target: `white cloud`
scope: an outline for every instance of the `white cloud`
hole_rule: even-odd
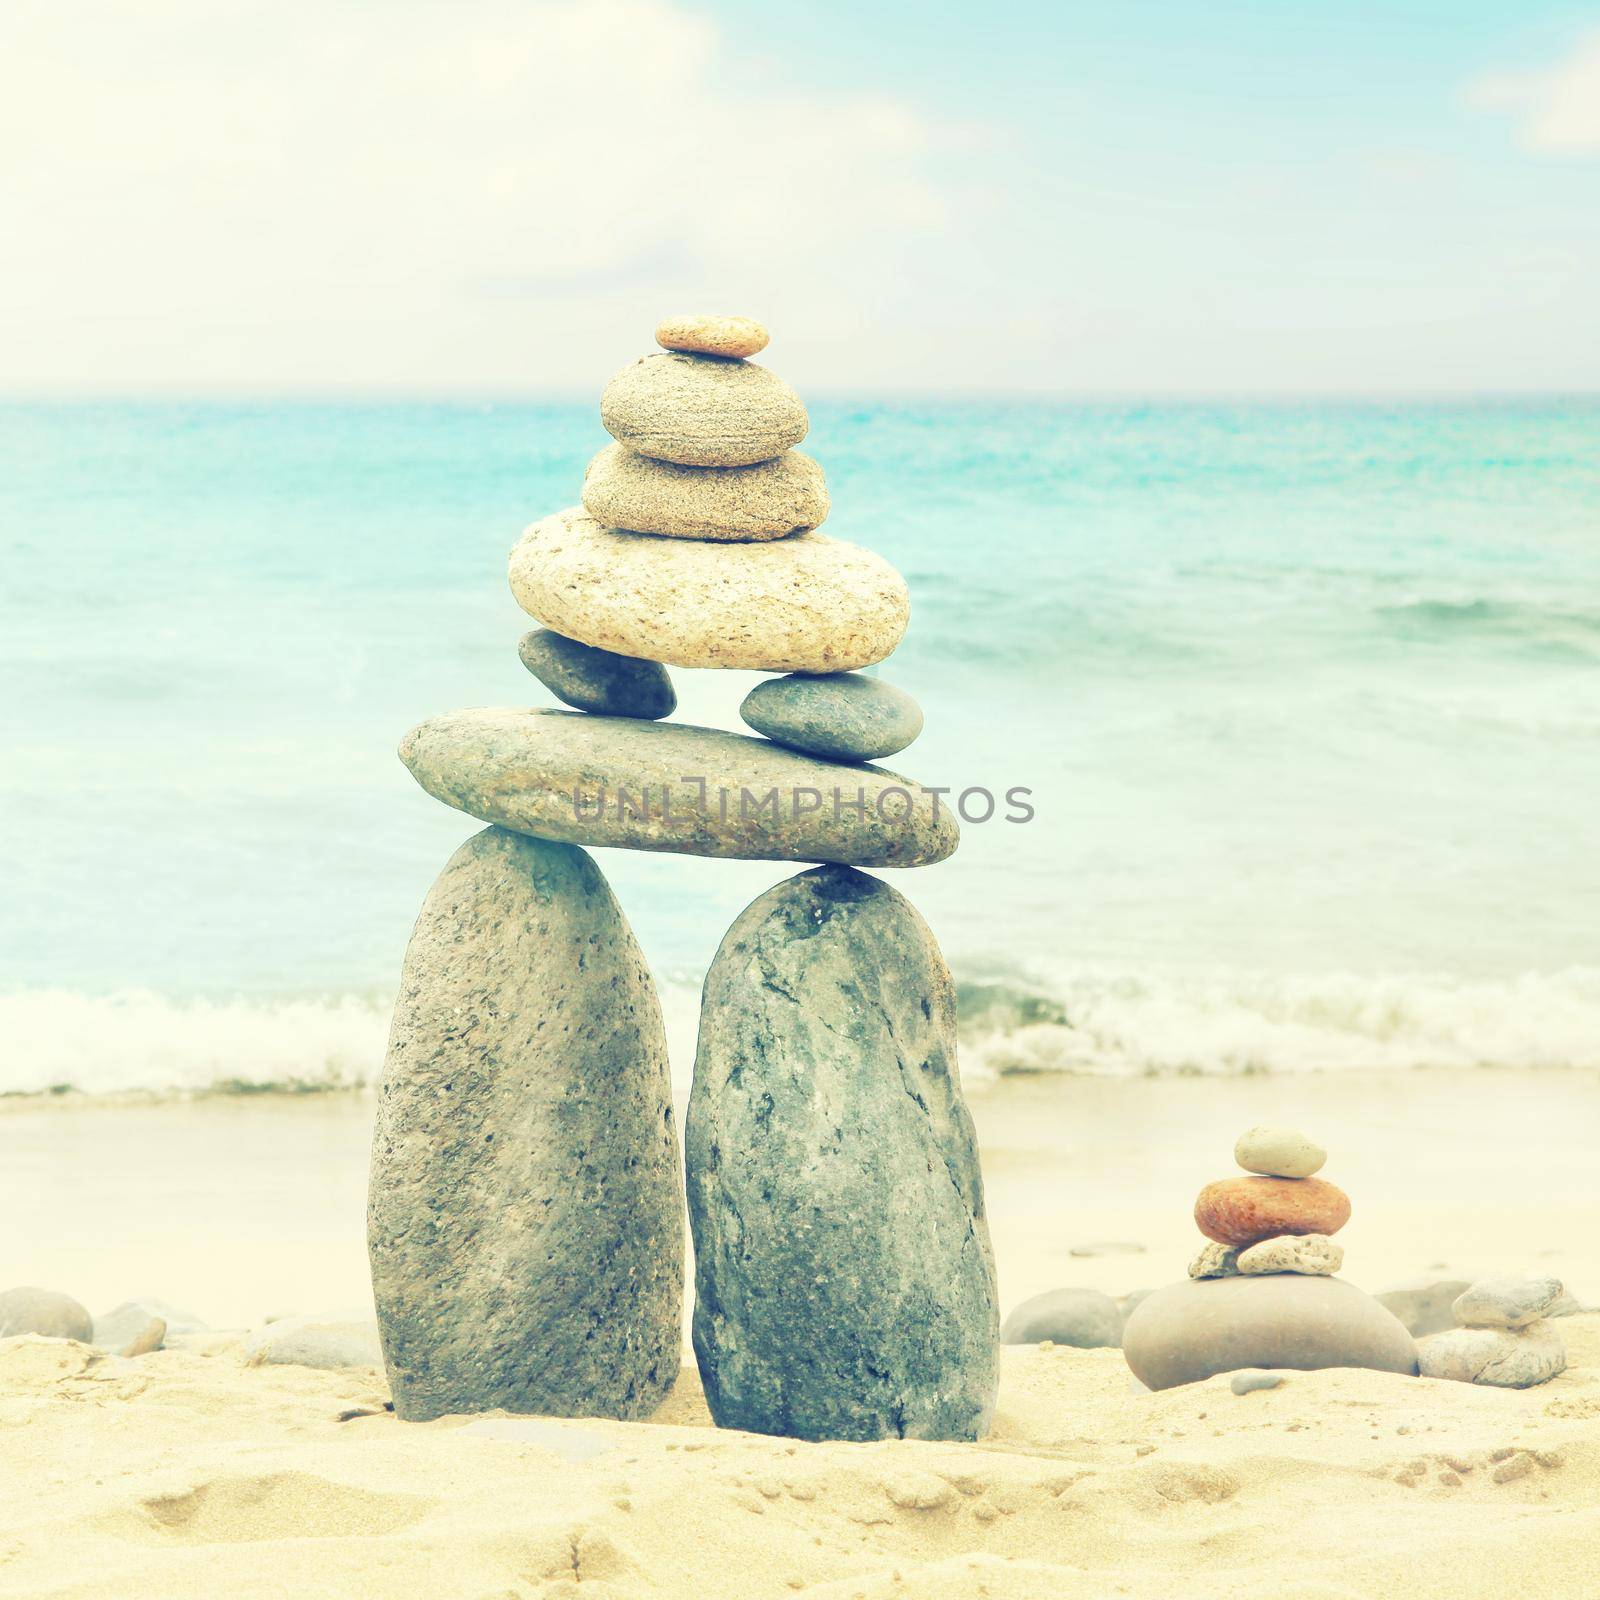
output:
[[[1519,138],[1524,147],[1540,153],[1565,154],[1600,152],[1600,31],[1585,39],[1562,64],[1545,72],[1494,75],[1472,86],[1471,101],[1480,107],[1517,113],[1521,119]]]
[[[863,307],[850,282],[879,282],[889,296],[951,212],[934,178],[940,132],[893,98],[749,81],[761,69],[738,58],[710,21],[667,0],[241,0],[8,0],[0,13],[0,386],[390,384],[595,382],[608,370],[583,345],[608,336],[623,309],[631,318],[621,356],[643,343],[665,296],[775,316],[795,307],[846,334]]]

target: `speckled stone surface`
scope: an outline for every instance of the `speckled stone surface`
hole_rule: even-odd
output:
[[[756,738],[684,724],[593,717],[553,709],[477,708],[435,717],[413,729],[400,745],[400,757],[423,788],[442,801],[483,820],[545,839],[704,856],[910,867],[943,860],[960,842],[955,809],[912,781],[880,767],[827,764]]]
[[[643,454],[666,461],[695,466],[739,466],[775,458],[804,439],[810,423],[798,394],[767,368],[746,361],[666,351],[642,357],[617,373],[606,386],[601,399],[601,421],[612,437]]]
[[[1370,1296],[1339,1278],[1279,1274],[1187,1280],[1164,1288],[1147,1297],[1127,1320],[1121,1343],[1129,1367],[1141,1382],[1158,1390],[1245,1368],[1282,1368],[1306,1370],[1345,1366],[1409,1374],[1417,1373],[1416,1343],[1399,1321]]]
[[[676,666],[780,672],[842,672],[881,661],[896,648],[910,619],[906,582],[885,560],[863,549],[813,532],[761,543],[712,543],[607,529],[576,507],[528,527],[509,557],[511,591],[525,611],[556,632],[595,647]]]
[[[1564,1292],[1563,1282],[1551,1275],[1525,1278],[1502,1276],[1477,1280],[1459,1295],[1452,1307],[1456,1319],[1465,1327],[1500,1327],[1514,1329],[1525,1327],[1546,1316],[1560,1300]]]
[[[746,724],[767,737],[801,751],[831,759],[872,760],[893,755],[908,747],[923,730],[923,711],[910,695],[883,680],[854,673],[794,675],[759,683],[744,700],[739,711]]]
[[[583,509],[604,526],[674,537],[740,542],[778,538],[817,527],[825,520],[830,505],[822,467],[811,458],[793,449],[771,460],[744,467],[690,467],[652,459],[615,442],[598,453],[589,464],[582,493]]]
[[[756,355],[769,344],[769,332],[758,320],[749,317],[692,314],[667,317],[657,324],[655,339],[664,349],[708,354],[731,358],[742,358]]]
[[[1335,1234],[1348,1220],[1351,1213],[1350,1198],[1337,1186],[1321,1178],[1289,1179],[1260,1176],[1216,1181],[1206,1186],[1197,1198],[1194,1215],[1197,1226],[1206,1237],[1223,1244],[1243,1248],[1260,1241],[1288,1234]]]
[[[518,648],[522,664],[565,704],[593,714],[655,720],[668,716],[677,706],[677,697],[665,668],[658,663],[620,655],[588,646],[549,630],[534,630],[524,635]]]
[[[804,872],[760,896],[731,926],[708,973],[686,1133],[688,1200],[696,1250],[695,1349],[711,1413],[719,1425],[807,1439],[975,1439],[988,1428],[998,1384],[996,1287],[975,1138],[958,1083],[954,987],[931,933],[911,905],[883,882],[845,868]]]
[[[1343,1262],[1343,1248],[1322,1234],[1281,1236],[1261,1241],[1238,1252],[1236,1258],[1237,1271],[1244,1275],[1260,1275],[1291,1272],[1309,1275],[1328,1276],[1338,1272]]]
[[[1421,1376],[1505,1388],[1529,1388],[1548,1381],[1565,1370],[1568,1355],[1561,1334],[1548,1322],[1540,1321],[1522,1328],[1461,1327],[1440,1332],[1418,1342]]]
[[[369,1249],[383,1350],[397,1413],[408,1420],[493,1409],[546,1415],[644,1417],[660,1405],[679,1370],[684,1256],[679,1170],[660,1005],[647,966],[601,873],[583,850],[490,828],[458,849],[429,892],[408,947],[379,1096],[369,1195]]]

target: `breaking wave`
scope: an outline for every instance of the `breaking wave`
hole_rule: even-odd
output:
[[[1488,980],[1438,975],[1281,975],[1238,971],[1163,976],[1091,969],[967,978],[959,984],[963,1074],[974,1083],[1011,1074],[1054,1073],[1116,1076],[1371,1071],[1471,1067],[1600,1069],[1600,967]],[[181,1000],[142,990],[94,997],[59,989],[0,995],[0,1095],[165,1095],[342,1090],[370,1086],[381,1071],[391,998],[381,993],[328,998]],[[665,980],[662,995],[675,1083],[685,1093],[693,1057],[699,990],[691,978]]]

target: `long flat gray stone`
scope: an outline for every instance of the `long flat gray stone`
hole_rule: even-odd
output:
[[[531,836],[589,846],[608,846],[713,857],[907,867],[937,862],[955,851],[960,833],[952,801],[882,767],[821,761],[761,739],[683,724],[657,724],[547,709],[479,708],[433,717],[410,731],[400,745],[400,757],[426,792],[473,817]]]
[[[398,1415],[409,1420],[502,1408],[515,1413],[639,1418],[657,1409],[679,1370],[684,1259],[683,1216],[663,1025],[654,984],[627,924],[595,863],[580,849],[490,827],[457,850],[427,896],[408,949],[379,1098],[369,1193],[369,1251],[383,1352]]]

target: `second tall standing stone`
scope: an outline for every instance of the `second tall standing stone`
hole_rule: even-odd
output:
[[[954,988],[932,935],[910,903],[884,883],[848,867],[826,867],[803,873],[760,896],[733,924],[708,972],[686,1136],[689,1210],[696,1250],[695,1348],[709,1405],[718,1425],[809,1439],[976,1439],[989,1425],[998,1382],[996,1288],[976,1146],[956,1068]]]

